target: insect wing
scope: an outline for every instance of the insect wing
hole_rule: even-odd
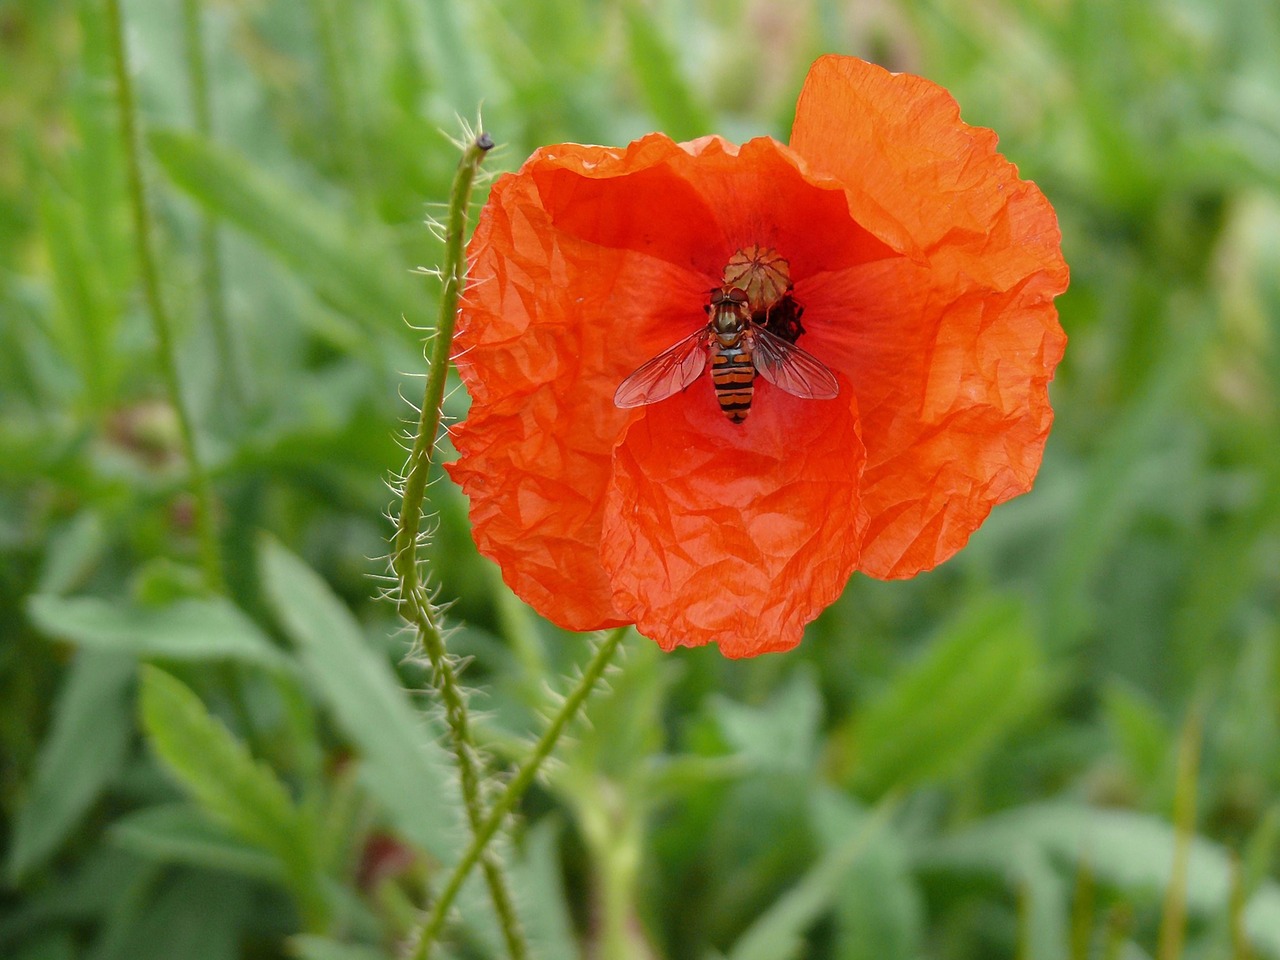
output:
[[[833,373],[820,361],[804,350],[758,326],[754,326],[752,354],[756,369],[768,382],[795,396],[806,399],[829,399],[838,396],[839,385]]]
[[[630,408],[659,402],[683,390],[695,381],[705,370],[708,358],[706,329],[700,329],[642,365],[622,382],[615,393],[614,404],[621,408]]]

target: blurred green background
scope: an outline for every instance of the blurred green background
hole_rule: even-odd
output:
[[[524,922],[540,958],[781,960],[1280,958],[1280,397],[1280,7],[1268,0],[914,0],[856,3],[761,0],[129,0],[125,12],[163,300],[174,322],[180,375],[216,491],[228,595],[203,590],[181,446],[140,284],[105,5],[101,0],[5,0],[0,18],[0,956],[22,960],[362,959],[395,956],[462,836],[436,716],[391,604],[378,600],[399,434],[421,388],[421,335],[439,291],[411,268],[438,264],[442,248],[422,222],[446,193],[458,153],[446,138],[483,103],[485,127],[502,146],[486,166],[513,170],[537,145],[565,140],[620,144],[645,132],[785,137],[806,66],[821,52],[853,53],[942,82],[1058,208],[1073,285],[1058,305],[1071,342],[1052,390],[1058,418],[1035,491],[997,509],[959,557],[911,582],[854,580],[794,653],[732,663],[711,648],[666,655],[638,636],[523,808],[505,849]],[[495,768],[519,759],[589,650],[585,639],[552,629],[511,597],[471,544],[462,497],[444,480],[429,490],[439,520],[429,557],[475,697],[480,735]],[[446,953],[459,959],[502,955],[482,888],[467,887]]]

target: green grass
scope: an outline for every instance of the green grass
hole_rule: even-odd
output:
[[[734,663],[708,648],[666,655],[633,634],[620,659],[497,845],[536,958],[620,960],[1280,959],[1280,57],[1280,9],[1265,0],[1039,0],[773,4],[736,0],[486,0],[128,1],[124,6],[159,301],[173,328],[177,381],[214,494],[225,595],[208,594],[184,444],[140,273],[105,0],[0,4],[0,853],[0,956],[17,960],[222,960],[289,956],[341,960],[397,956],[467,842],[441,715],[390,604],[377,597],[391,530],[386,480],[404,463],[397,441],[423,388],[420,328],[434,316],[439,286],[411,271],[444,255],[423,221],[446,196],[459,153],[447,140],[482,102],[485,127],[499,144],[486,169],[513,169],[537,146],[564,140],[621,144],[645,132],[785,137],[800,79],[817,53],[853,53],[942,82],[1057,207],[1073,284],[1058,306],[1071,342],[1052,389],[1057,421],[1034,492],[998,508],[956,559],[909,582],[854,581],[793,653]],[[518,765],[592,651],[522,607],[474,550],[460,494],[443,479],[428,488],[437,528],[425,551],[472,688],[475,731],[492,766]],[[482,881],[462,888],[443,954],[458,959],[505,956]],[[449,391],[446,416],[465,412],[463,391]]]

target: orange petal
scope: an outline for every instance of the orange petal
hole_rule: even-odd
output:
[[[533,166],[530,172],[557,229],[602,247],[640,252],[707,276],[708,287],[719,284],[725,266],[737,251],[753,245],[776,248],[790,263],[793,278],[879,259],[895,253],[851,218],[843,183],[813,174],[794,151],[770,138],[758,138],[738,147],[715,136],[681,145],[660,134],[650,134],[622,151],[564,145],[552,149],[558,162]],[[585,149],[601,152],[582,156]]]
[[[475,537],[481,551],[498,562],[512,590],[553,621],[576,630],[614,624],[633,616],[618,610],[600,558],[603,503],[611,468],[610,454],[629,417],[612,404],[613,391],[630,370],[706,322],[703,307],[734,251],[751,244],[784,239],[795,276],[893,254],[849,218],[842,184],[810,175],[789,148],[765,138],[738,148],[714,137],[682,146],[657,133],[622,149],[563,144],[538,151],[520,171],[497,182],[470,245],[471,272],[455,339],[456,364],[474,400],[467,421],[453,431],[460,457],[449,471],[470,498]],[[731,426],[718,412],[717,431]]]
[[[654,292],[685,289],[697,315],[696,292],[707,283],[661,261],[623,251],[603,250],[554,229],[528,168],[555,162],[536,155],[521,173],[498,180],[468,248],[472,267],[454,341],[455,363],[474,401],[468,419],[451,432],[461,458],[448,469],[470,499],[474,536],[481,552],[498,562],[510,587],[546,617],[569,629],[593,629],[625,622],[613,609],[610,587],[599,560],[600,521],[610,469],[611,448],[629,417],[611,402],[618,383],[637,363],[626,344],[629,324],[654,324],[653,312],[664,303]]]
[[[729,422],[717,406],[710,383],[697,383],[683,394],[645,410],[628,429],[616,451],[603,531],[602,557],[613,581],[615,607],[666,650],[715,642],[726,656],[741,657],[789,649],[800,641],[804,627],[838,596],[858,562],[858,480],[864,456],[849,402],[795,399],[757,378],[756,397],[747,420],[738,426]]]
[[[1052,208],[1034,184],[1019,179],[1015,167],[997,153],[995,133],[961,123],[957,106],[947,91],[919,77],[893,74],[854,58],[827,56],[814,63],[800,96],[791,144],[816,172],[843,180],[854,218],[888,245],[909,255],[828,274],[796,288],[813,338],[806,345],[850,377],[857,395],[867,456],[862,493],[867,525],[861,568],[877,577],[906,577],[938,564],[962,547],[993,505],[1031,488],[1052,418],[1046,388],[1066,344],[1051,300],[1066,289],[1068,273],[1060,251],[1061,236]],[[844,310],[851,320],[845,325],[824,323],[822,317]]]

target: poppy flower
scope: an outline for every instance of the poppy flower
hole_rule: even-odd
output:
[[[475,538],[520,598],[566,629],[587,630],[631,623],[666,649],[714,642],[731,658],[790,648],[857,570],[877,578],[911,577],[959,551],[993,506],[1031,488],[1052,418],[1046,390],[1066,343],[1052,301],[1068,284],[1057,222],[1048,200],[996,151],[996,134],[961,122],[955,100],[936,84],[848,57],[825,56],[813,65],[800,95],[789,146],[765,137],[738,146],[713,135],[682,144],[655,133],[622,148],[565,144],[545,147],[495,183],[468,249],[471,266],[455,338],[455,361],[473,401],[467,419],[452,431],[459,459],[448,468],[469,498]],[[749,345],[746,352],[715,339],[720,326]],[[802,353],[810,378],[777,358]],[[632,374],[666,352],[666,369]]]

